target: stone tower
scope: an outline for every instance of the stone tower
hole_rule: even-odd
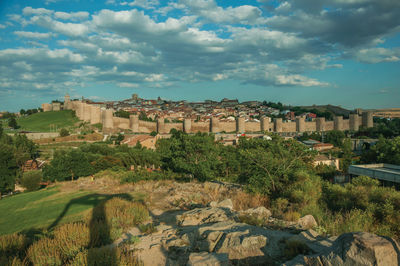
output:
[[[237,117],[236,124],[236,132],[239,133],[244,133],[245,131],[245,118],[241,116],[242,117]]]
[[[71,109],[71,106],[70,97],[68,93],[64,96],[64,109],[67,110]]]

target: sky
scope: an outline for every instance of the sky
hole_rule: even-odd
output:
[[[38,107],[42,103],[60,99],[68,92],[73,99],[83,97],[98,101],[126,99],[136,92],[142,98],[151,99],[159,97],[165,99],[198,101],[208,99],[220,100],[224,97],[242,100],[278,101],[293,105],[333,104],[348,108],[379,108],[400,107],[400,0],[243,0],[237,1],[191,0],[164,1],[160,0],[55,0],[31,1],[0,0],[0,110],[14,111]]]

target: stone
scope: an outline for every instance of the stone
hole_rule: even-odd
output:
[[[227,209],[233,210],[233,204],[231,200],[232,199],[226,199],[218,203],[216,207],[225,208],[229,208]]]
[[[202,252],[200,253],[191,253],[189,257],[189,262],[188,260],[187,266],[225,266],[229,265],[229,262],[228,255],[224,253],[217,254],[215,253]]]
[[[315,219],[312,215],[305,215],[305,216],[299,219],[297,223],[297,226],[301,229],[305,230],[310,229],[317,226],[318,225]]]
[[[271,211],[262,206],[260,206],[260,207],[248,209],[244,211],[241,211],[240,214],[241,215],[251,216],[257,219],[261,219],[266,220],[272,215]]]
[[[213,223],[231,220],[235,220],[234,216],[230,210],[226,208],[218,208],[209,207],[205,208],[197,208],[177,216],[177,221],[178,225],[183,226],[192,226],[204,224],[209,223]]]
[[[376,265],[389,266],[400,265],[400,255],[398,242],[388,237],[384,237],[369,233],[363,232],[358,232],[356,233],[349,233],[343,234],[336,239],[331,248],[329,248],[320,254],[308,256],[298,256],[291,261],[284,263],[284,265],[358,265]]]

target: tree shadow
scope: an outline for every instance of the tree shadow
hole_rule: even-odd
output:
[[[91,217],[89,223],[89,244],[86,248],[88,249],[87,260],[87,265],[117,265],[118,263],[116,251],[113,247],[109,247],[106,254],[101,254],[98,249],[103,246],[113,244],[112,231],[112,225],[108,223],[106,207],[106,203],[113,198],[120,198],[129,201],[134,201],[131,195],[125,193],[119,194],[102,194],[94,193],[70,200],[63,210],[53,223],[47,228],[49,231],[55,228],[65,216],[72,206],[77,205],[85,205],[90,206],[93,208]]]

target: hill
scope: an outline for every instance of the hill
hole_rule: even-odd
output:
[[[62,128],[68,128],[73,127],[75,123],[80,120],[76,117],[75,118],[73,111],[69,110],[64,110],[62,111],[56,111],[44,112],[33,114],[29,116],[19,118],[17,121],[18,125],[21,127],[20,130],[32,131],[37,132],[45,132],[58,131]]]
[[[299,106],[302,108],[310,110],[315,109],[316,109],[322,112],[327,111],[328,111],[336,115],[340,115],[347,116],[351,113],[351,111],[343,108],[342,107],[328,104],[329,105],[321,105],[303,106]]]

